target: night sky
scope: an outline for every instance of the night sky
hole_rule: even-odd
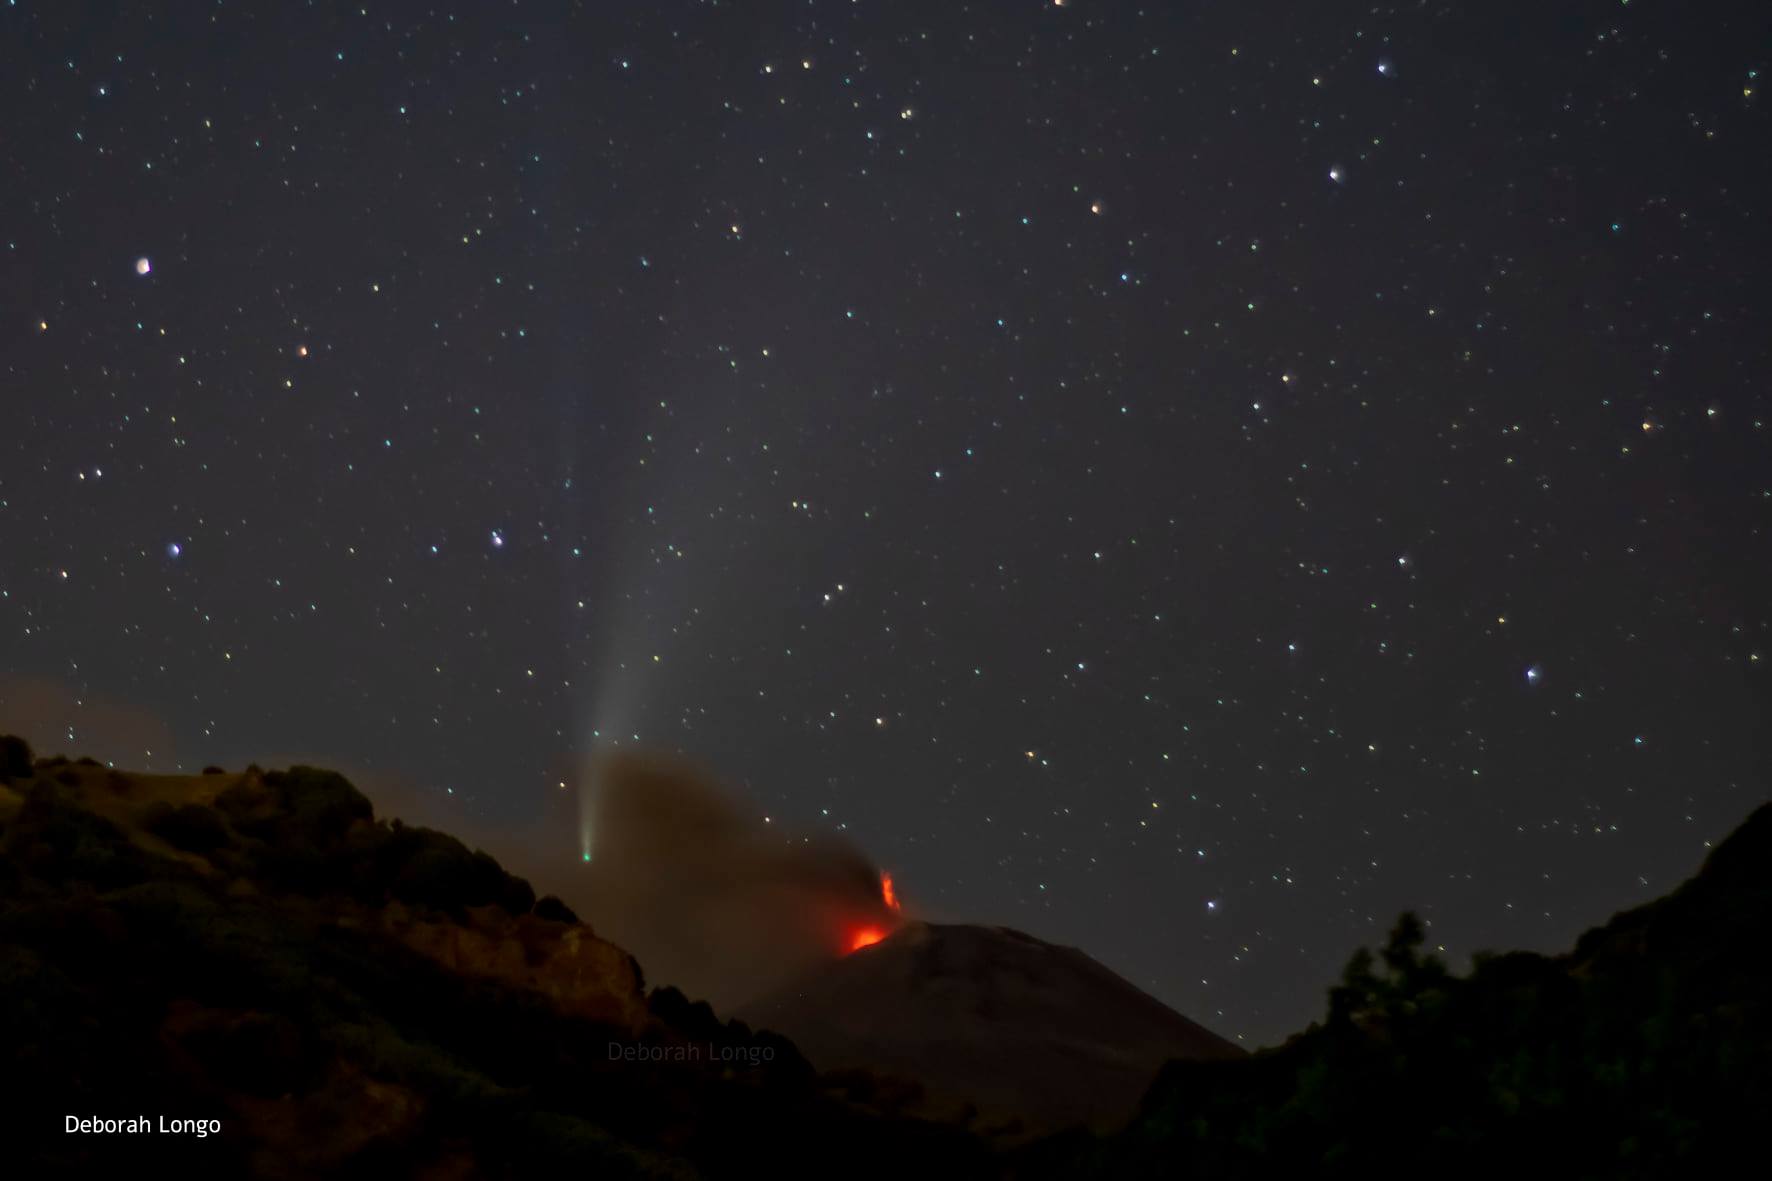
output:
[[[1772,13],[1764,3],[1017,2],[112,4],[17,0],[0,23],[0,720],[48,750],[162,770],[298,756],[408,785],[462,833],[547,859],[578,857],[577,792],[560,770],[600,739],[685,751],[719,771],[781,836],[839,829],[894,874],[908,905],[934,918],[1001,923],[1083,949],[1189,1015],[1253,1046],[1304,1026],[1347,956],[1413,906],[1456,966],[1481,947],[1563,949],[1582,929],[1672,888],[1767,793],[1772,537],[1769,53]]]

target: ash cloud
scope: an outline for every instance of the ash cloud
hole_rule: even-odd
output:
[[[589,768],[594,858],[564,892],[598,933],[633,952],[653,984],[670,984],[725,1009],[759,996],[794,975],[847,951],[859,930],[890,931],[902,920],[882,897],[880,869],[847,840],[785,831],[746,810],[709,772],[683,760],[654,754],[619,751],[597,754]]]

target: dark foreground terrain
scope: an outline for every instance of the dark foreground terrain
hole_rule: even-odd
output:
[[[95,765],[15,758],[0,792],[0,1038],[5,1065],[6,1175],[42,1179],[180,1161],[208,1176],[307,1177],[624,1177],[894,1175],[933,1159],[975,1174],[985,1168],[984,1150],[963,1130],[900,1119],[825,1090],[789,1042],[720,1021],[670,988],[645,992],[638,964],[485,856],[440,833],[374,820],[368,801],[340,776],[307,768],[183,779],[120,775]],[[220,1137],[66,1135],[65,1117],[138,1115],[221,1119]],[[610,1060],[612,1042],[631,1060]]]
[[[1682,1177],[1744,1158],[1772,1101],[1772,807],[1761,807],[1675,893],[1589,932],[1567,956],[1493,955],[1459,978],[1422,953],[1422,928],[1405,915],[1381,955],[1356,954],[1320,1023],[1271,1052],[1164,1066],[1125,1129],[1102,1136],[1079,1129],[1028,1143],[982,1135],[976,1119],[931,1120],[914,1086],[852,1069],[821,1076],[788,1040],[720,1019],[670,988],[646,990],[639,964],[486,856],[443,834],[376,819],[367,800],[340,776],[310,768],[177,778],[121,774],[90,763],[34,759],[18,740],[0,740],[0,1051],[6,1174],[36,1179],[180,1163],[214,1176],[341,1177],[720,1176],[1264,1177],[1268,1175]],[[220,1119],[221,1135],[67,1135],[67,1116]]]
[[[1587,932],[1567,955],[1506,954],[1483,957],[1468,977],[1454,977],[1422,949],[1422,926],[1405,914],[1379,957],[1358,952],[1329,998],[1327,1018],[1280,1048],[1229,1063],[1170,1062],[1124,1133],[1106,1140],[1051,1141],[1023,1160],[1023,1176],[1591,1177],[1596,1178],[1728,1176],[1763,1155],[1760,1121],[1772,1107],[1772,810],[1764,804],[1709,855],[1699,874],[1669,895]]]

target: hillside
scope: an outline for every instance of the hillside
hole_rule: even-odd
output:
[[[92,763],[38,761],[9,743],[0,758],[0,1044],[6,1046],[8,1173],[34,1177],[85,1175],[109,1166],[180,1160],[214,1176],[532,1176],[566,1166],[600,1177],[818,1175],[840,1158],[852,1175],[893,1175],[932,1155],[964,1168],[979,1152],[965,1134],[868,1111],[824,1091],[789,1042],[717,1019],[670,988],[646,993],[638,964],[486,856],[443,834],[376,819],[367,800],[338,775],[309,768],[174,778],[119,774]],[[66,1116],[221,1119],[217,1137],[66,1135]]]
[[[1079,1136],[1044,1143],[1017,1162],[1024,1177],[1319,1176],[1495,1176],[1509,1173],[1602,1178],[1726,1175],[1761,1151],[1759,1121],[1772,1102],[1772,807],[1766,804],[1712,851],[1699,873],[1668,896],[1615,917],[1561,956],[1515,953],[1482,957],[1468,977],[1455,977],[1422,949],[1422,927],[1405,914],[1379,957],[1358,952],[1331,997],[1326,1019],[1277,1049],[1233,1063],[1170,1062],[1125,1133],[1101,1141]]]
[[[1019,1117],[1051,1129],[1079,1122],[1122,1124],[1167,1059],[1220,1060],[1243,1058],[1244,1051],[1175,1012],[1076,949],[1053,945],[1007,928],[912,922],[878,943],[826,964],[738,1012],[747,1022],[786,1033],[820,1070],[860,1070],[914,1081],[933,1093],[976,1104],[986,1125],[1007,1125]]]

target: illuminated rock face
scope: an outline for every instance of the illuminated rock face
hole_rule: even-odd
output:
[[[529,915],[513,917],[495,907],[473,908],[466,923],[417,917],[397,903],[384,908],[384,929],[407,945],[453,971],[539,992],[552,1000],[562,1013],[637,1030],[645,1024],[646,1010],[640,971],[632,955],[580,925],[548,921]]]
[[[920,1083],[934,1100],[971,1101],[991,1117],[1021,1116],[1035,1124],[1122,1120],[1128,1117],[1164,1062],[1173,1058],[1204,1060],[1243,1057],[1242,1050],[1165,1006],[1076,949],[1059,947],[1007,928],[912,922],[895,933],[801,977],[762,1001],[739,1010],[742,1020],[787,1034],[820,1070],[862,1069]]]

